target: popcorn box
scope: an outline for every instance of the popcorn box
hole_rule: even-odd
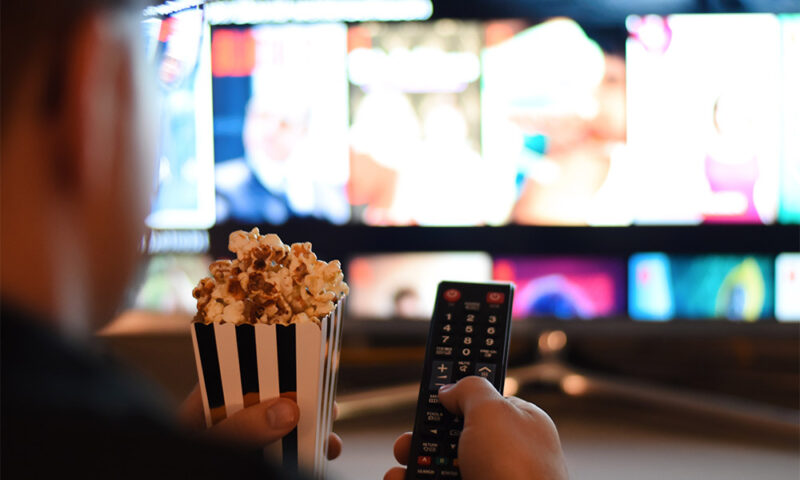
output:
[[[279,441],[267,448],[269,454],[279,459],[286,469],[307,471],[317,479],[325,478],[328,463],[326,454],[333,421],[333,407],[337,381],[342,323],[345,297],[339,299],[334,310],[318,323],[310,321],[286,325],[214,323],[193,322],[191,329],[207,427],[211,426],[244,408],[279,396],[283,393],[295,392],[300,412],[299,422],[295,430]]]

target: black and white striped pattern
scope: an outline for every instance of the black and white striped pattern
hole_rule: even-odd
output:
[[[281,459],[285,468],[306,470],[319,479],[324,478],[327,468],[326,454],[333,421],[332,415],[337,379],[344,299],[341,299],[332,313],[323,319],[320,325],[311,322],[289,325],[211,324],[193,323],[191,329],[207,426],[211,426],[247,406],[276,397],[283,393],[296,392],[301,415],[297,428],[282,440],[268,447],[268,453]]]

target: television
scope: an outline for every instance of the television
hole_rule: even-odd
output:
[[[800,146],[794,132],[800,130],[800,51],[800,15],[782,11],[730,12],[705,2],[633,2],[623,9],[618,2],[441,2],[433,2],[432,16],[355,18],[327,10],[312,19],[303,2],[213,2],[207,6],[206,108],[195,111],[196,121],[212,127],[203,134],[205,164],[213,174],[203,193],[212,197],[214,225],[207,229],[211,257],[226,257],[229,232],[254,227],[279,234],[285,242],[311,241],[321,259],[340,258],[361,306],[350,311],[354,341],[369,345],[424,344],[425,324],[399,317],[426,318],[418,302],[410,315],[392,313],[395,297],[401,304],[403,285],[375,286],[364,278],[378,271],[383,281],[421,261],[430,265],[406,298],[425,298],[432,275],[455,281],[468,274],[446,260],[460,257],[479,278],[515,281],[530,301],[515,306],[516,328],[530,340],[547,331],[567,332],[571,363],[623,374],[647,363],[630,363],[647,343],[673,338],[714,349],[738,367],[752,367],[770,342],[798,350],[797,257],[800,246]],[[756,345],[752,362],[714,341],[720,338]],[[783,373],[797,375],[797,353],[774,360]],[[593,347],[609,337],[618,343],[598,353]],[[187,227],[178,221],[154,227],[176,231]],[[685,345],[675,347],[689,358],[698,353]]]

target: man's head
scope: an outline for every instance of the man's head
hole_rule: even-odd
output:
[[[141,55],[139,31],[142,5],[136,0],[37,0],[2,3],[2,186],[2,244],[2,300],[60,321],[59,327],[69,330],[81,330],[108,320],[115,310],[135,265],[152,182],[152,122],[149,118],[146,73]]]

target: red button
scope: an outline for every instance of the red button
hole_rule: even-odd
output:
[[[449,289],[444,292],[444,298],[449,302],[454,302],[458,301],[461,297],[461,294],[459,290],[455,289]]]
[[[486,297],[487,303],[492,304],[501,304],[503,303],[505,298],[505,294],[501,292],[489,292]]]
[[[430,466],[431,464],[431,457],[429,456],[418,456],[418,458],[417,462],[419,466]]]

